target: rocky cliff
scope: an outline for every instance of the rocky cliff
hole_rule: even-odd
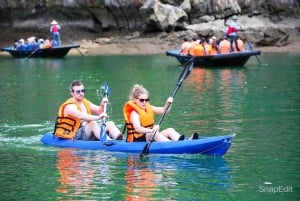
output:
[[[125,33],[138,32],[138,36],[157,33],[179,37],[186,35],[196,35],[199,37],[206,37],[214,35],[221,38],[224,35],[227,21],[231,16],[235,15],[239,16],[238,22],[242,28],[239,34],[259,46],[283,46],[287,44],[294,38],[299,36],[300,27],[299,12],[299,1],[293,0],[259,0],[255,1],[249,0],[144,0],[20,0],[0,0],[0,26],[2,30],[2,34],[13,33],[18,37],[27,37],[21,35],[29,32],[44,35],[48,35],[49,23],[54,19],[62,25],[64,34],[72,36],[79,32],[88,34],[92,33],[98,37],[102,37],[105,33],[117,30],[119,34]],[[5,36],[0,37],[4,40]]]

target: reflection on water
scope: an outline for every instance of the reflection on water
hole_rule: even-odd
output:
[[[73,150],[68,149],[58,151],[57,156],[57,168],[60,176],[59,180],[60,184],[56,190],[61,193],[66,194],[67,197],[87,197],[91,196],[91,188],[94,182],[94,177],[96,170],[91,168],[88,160],[82,156],[79,156],[73,153]],[[62,197],[58,197],[58,200],[62,200]]]
[[[200,155],[166,156],[156,155],[142,159],[136,156],[131,156],[124,154],[111,155],[92,151],[81,151],[73,149],[57,150],[57,161],[56,166],[58,174],[56,191],[57,193],[57,200],[75,200],[79,199],[139,201],[142,200],[190,200],[191,197],[198,198],[205,200],[222,200],[222,197],[227,196],[227,192],[231,191],[235,188],[232,181],[230,168],[227,161],[220,157],[204,157]],[[126,166],[117,166],[117,164],[126,164]],[[186,191],[187,188],[189,193],[177,193]],[[209,194],[212,190],[215,194]]]
[[[108,154],[99,153],[92,151],[82,151],[74,149],[64,149],[57,152],[57,162],[56,166],[59,174],[58,183],[56,190],[59,194],[58,195],[58,200],[81,199],[91,199],[93,198],[98,200],[100,196],[103,200],[106,197],[111,199],[113,193],[118,190],[114,185],[114,181],[118,181],[119,177],[113,175],[120,173],[115,172],[111,164],[117,159]]]
[[[127,192],[126,196],[124,200],[129,201],[136,201],[155,200],[154,196],[153,198],[154,191],[157,191],[158,185],[158,181],[159,182],[162,176],[159,174],[154,174],[153,170],[152,170],[144,163],[139,160],[135,157],[130,156],[127,161],[128,167],[127,166],[127,171],[125,174],[125,179],[127,183],[125,187]]]
[[[127,182],[126,189],[126,200],[191,200],[191,198],[206,200],[214,200],[212,199],[222,200],[222,198],[227,191],[234,188],[232,184],[230,170],[226,161],[222,158],[208,158],[198,155],[188,156],[190,155],[185,155],[181,156],[152,156],[149,158],[141,160],[139,158],[129,157],[127,161],[128,163],[128,169],[125,176]],[[189,188],[188,193],[183,193],[179,195],[176,192],[185,190]],[[214,191],[214,196],[209,195],[209,191]],[[186,185],[182,186],[183,183],[189,183]]]

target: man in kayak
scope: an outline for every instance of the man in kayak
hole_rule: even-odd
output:
[[[81,81],[76,80],[71,83],[70,87],[70,91],[71,97],[68,99],[60,106],[56,122],[54,134],[59,137],[68,139],[83,140],[100,140],[100,134],[101,130],[100,127],[96,121],[108,116],[104,111],[104,103],[109,101],[107,98],[103,98],[100,105],[96,105],[91,102],[85,98],[85,88]],[[121,140],[123,135],[112,121],[106,122],[105,131],[110,138]]]
[[[135,84],[132,89],[129,96],[129,101],[125,103],[123,111],[127,130],[127,142],[150,141],[154,132],[155,134],[154,141],[168,141],[172,140],[175,141],[185,140],[185,136],[180,134],[172,128],[168,128],[164,130],[160,131],[159,125],[154,125],[154,114],[163,114],[165,109],[169,103],[173,103],[173,98],[171,97],[168,98],[165,105],[161,107],[154,106],[149,103],[150,99],[149,98],[149,94],[148,90],[141,85]],[[197,139],[199,135],[195,133],[192,138]],[[171,111],[169,106],[169,108],[167,112]]]

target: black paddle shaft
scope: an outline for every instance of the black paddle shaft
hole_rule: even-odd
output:
[[[25,58],[26,59],[27,59],[34,55],[40,48],[36,48],[30,55]]]
[[[182,84],[185,79],[190,73],[193,67],[193,58],[191,58],[187,64],[187,65],[184,69],[179,77],[175,90],[173,91],[172,98],[174,98]],[[152,136],[150,141],[146,144],[141,154],[140,153],[140,157],[143,157],[149,153],[149,149],[151,144],[152,143],[157,132],[158,131],[155,131]],[[167,106],[164,111],[158,123],[159,126],[162,122],[171,104],[171,103],[168,102]]]

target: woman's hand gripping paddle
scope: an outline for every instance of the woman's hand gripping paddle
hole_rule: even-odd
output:
[[[178,79],[177,85],[174,91],[173,92],[172,97],[174,98],[178,91],[178,90],[181,86],[183,82],[190,73],[192,69],[194,64],[193,61],[194,57],[192,57],[185,65],[185,67],[181,73]],[[149,150],[150,146],[154,139],[155,135],[157,131],[155,131],[152,136],[151,140],[147,142],[147,143],[142,151],[140,155],[140,157],[142,157],[146,156],[149,152]],[[159,121],[158,125],[160,125],[162,122],[171,104],[172,103],[168,103],[168,104],[163,113]]]

